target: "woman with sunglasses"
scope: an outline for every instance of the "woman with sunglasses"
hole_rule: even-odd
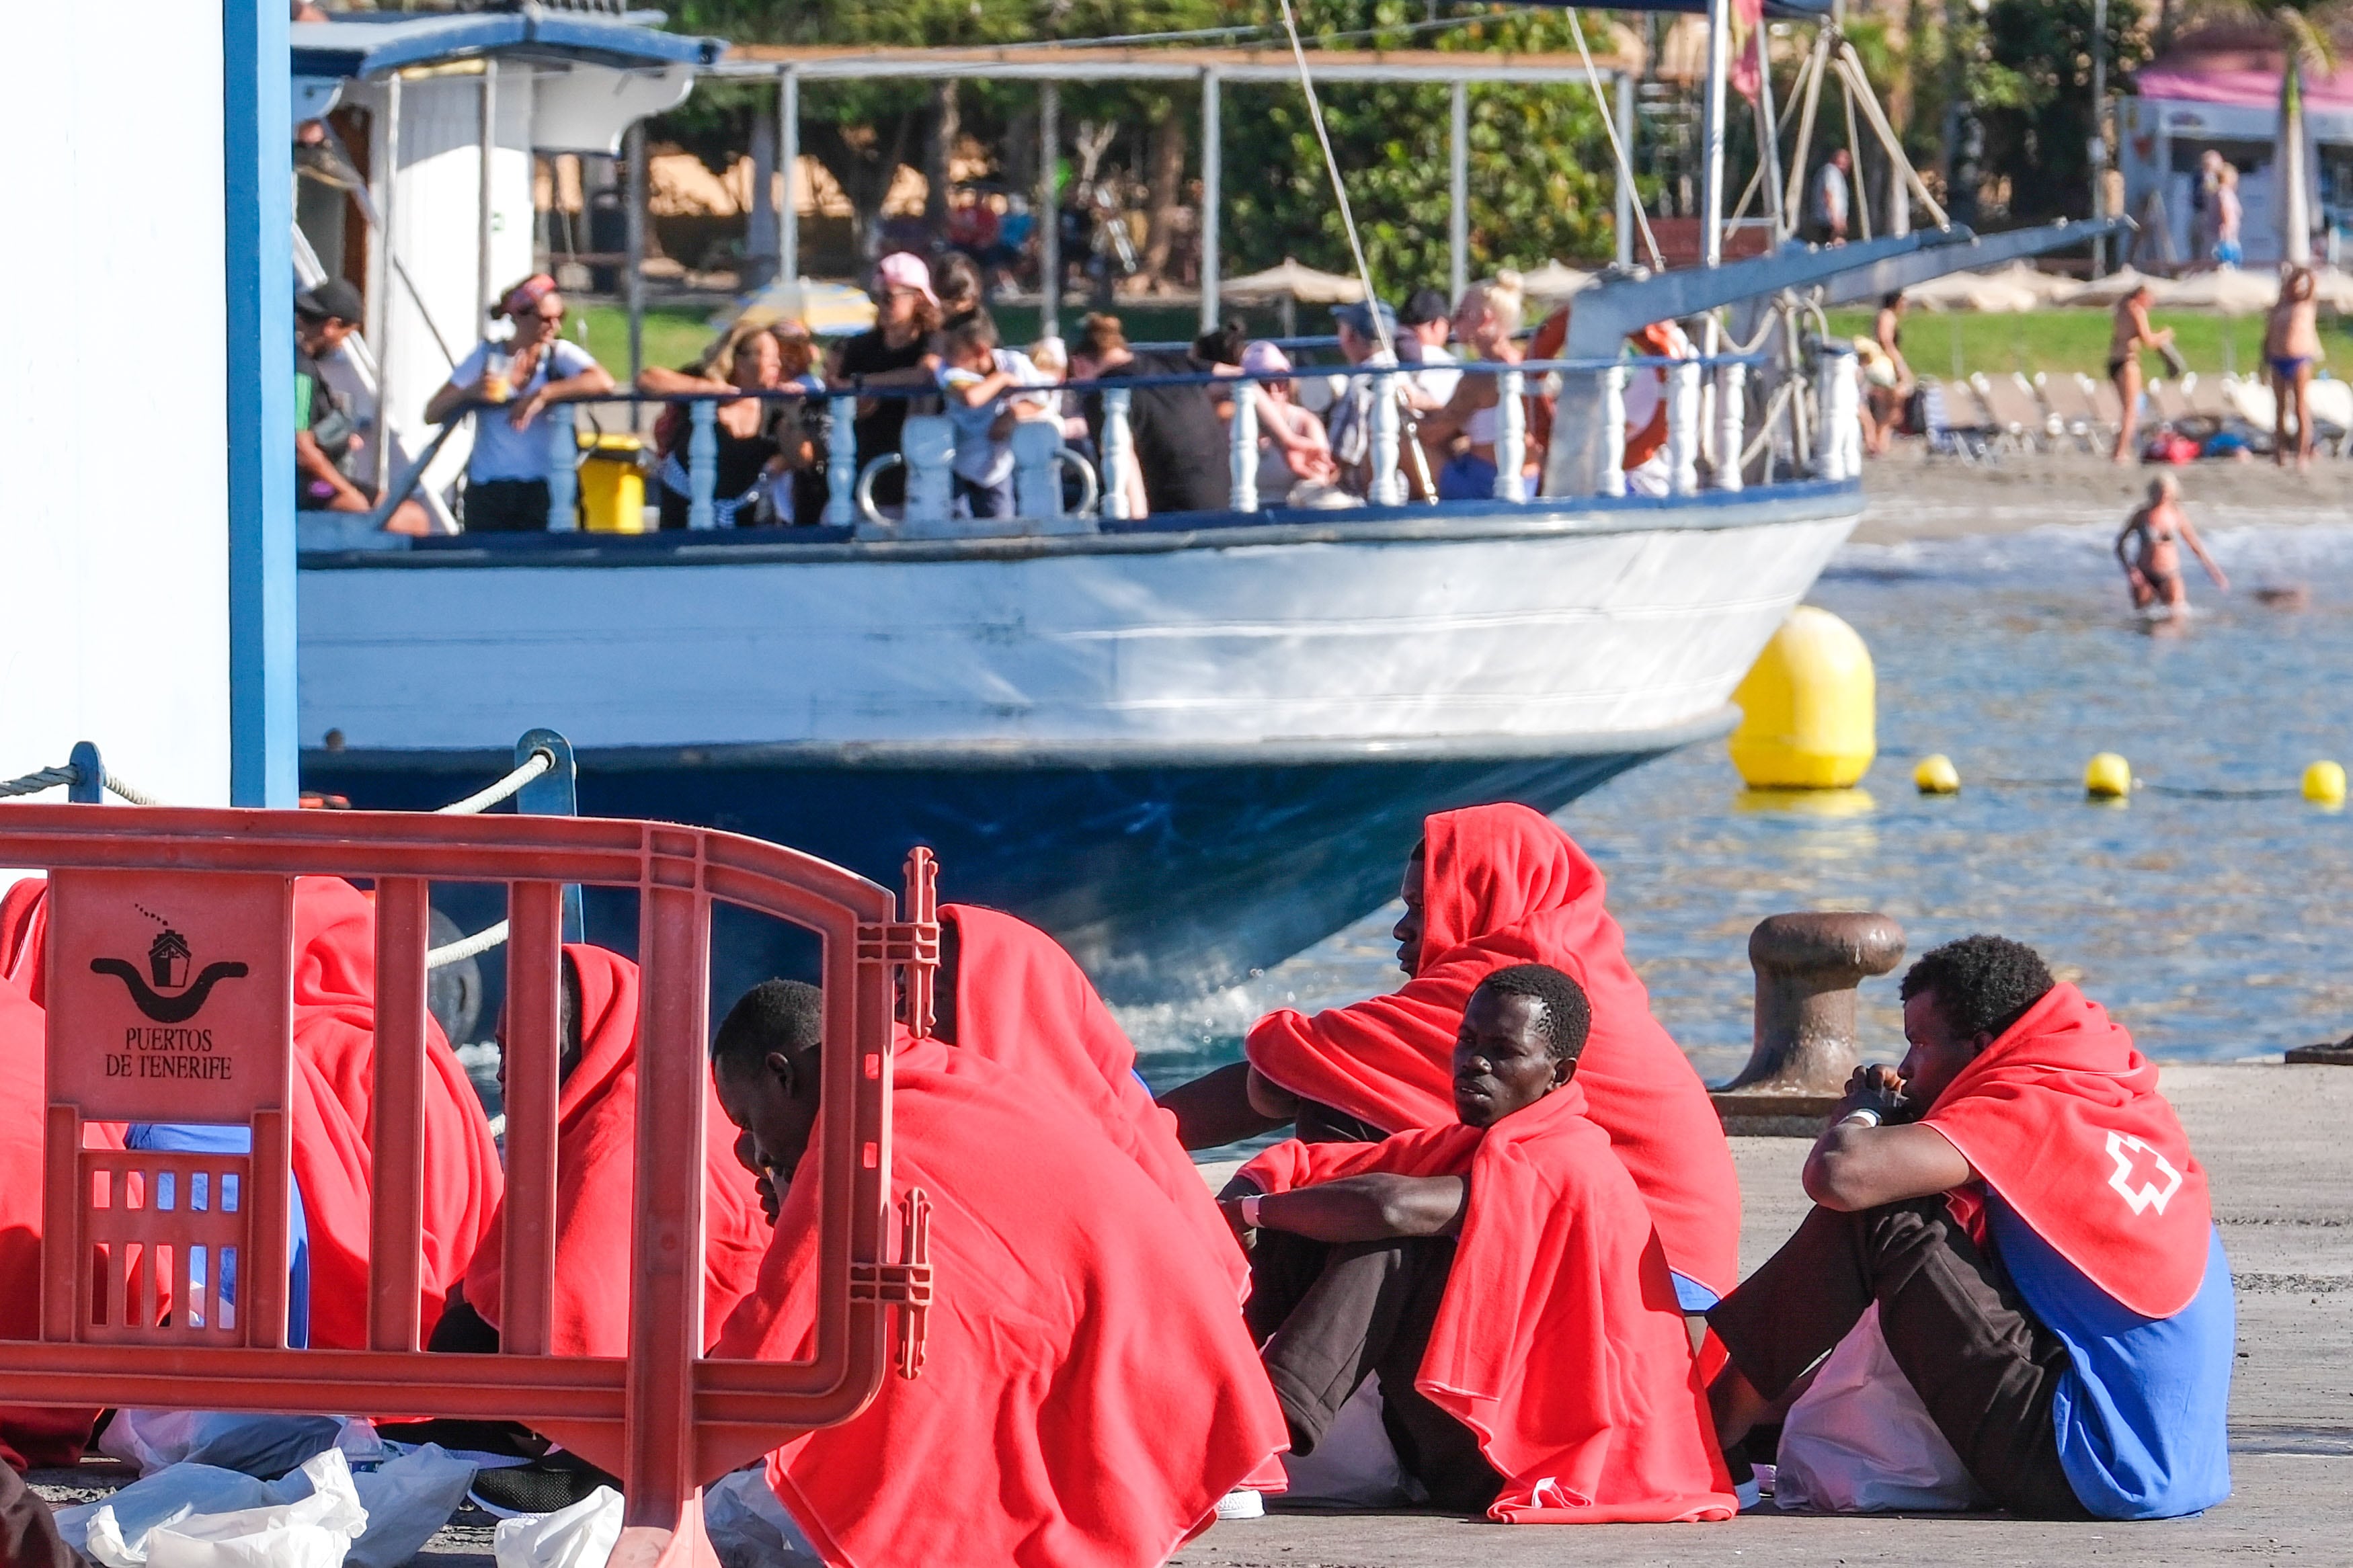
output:
[[[612,393],[616,381],[582,348],[560,336],[566,308],[550,276],[537,273],[507,290],[492,311],[513,321],[513,335],[504,342],[480,342],[453,370],[449,381],[427,402],[427,422],[438,425],[472,406],[477,408],[463,512],[466,531],[539,531],[548,527],[549,476],[553,461],[547,429],[537,421],[550,402],[570,396]]]

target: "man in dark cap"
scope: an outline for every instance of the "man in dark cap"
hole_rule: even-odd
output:
[[[298,422],[295,441],[298,511],[371,512],[374,497],[344,472],[342,464],[364,443],[345,395],[333,391],[322,374],[320,359],[339,352],[364,317],[360,291],[344,279],[332,279],[296,297],[295,410]],[[432,531],[429,518],[419,502],[406,499],[385,523],[385,531],[419,535]]]

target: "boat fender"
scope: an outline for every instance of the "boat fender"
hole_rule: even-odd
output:
[[[1817,607],[1801,605],[1791,612],[1733,695],[1744,716],[1727,743],[1734,764],[1751,789],[1843,789],[1857,784],[1875,758],[1875,675],[1868,648],[1856,632],[1839,617]]]

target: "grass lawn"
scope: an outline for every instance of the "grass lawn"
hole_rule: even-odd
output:
[[[645,312],[643,342],[646,364],[675,367],[689,363],[701,354],[713,335],[706,323],[712,311],[706,307],[650,307]],[[591,354],[618,379],[627,379],[628,362],[628,312],[623,307],[601,303],[577,307],[577,315],[586,323],[586,345]]]
[[[1945,378],[1977,373],[2076,372],[2104,377],[2113,320],[2105,310],[2054,310],[2020,314],[1924,311],[1916,309],[1906,315],[1904,329],[1905,353],[1917,374]],[[2176,343],[2192,370],[2203,375],[2232,371],[2243,375],[2257,372],[2264,322],[2261,315],[2232,318],[2160,310],[2152,312],[2157,326],[2174,328]],[[1871,331],[1872,310],[1831,311],[1832,331],[1862,337]],[[2332,324],[2324,321],[2324,339],[2336,335]],[[2353,364],[2353,353],[2339,356]]]

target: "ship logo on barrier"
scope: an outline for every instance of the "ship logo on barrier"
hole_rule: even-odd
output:
[[[233,960],[206,964],[191,984],[187,976],[193,953],[185,937],[163,917],[140,906],[135,906],[164,928],[147,949],[145,974],[130,961],[104,956],[90,960],[90,972],[120,977],[141,1013],[160,1024],[180,1024],[191,1019],[201,1010],[214,987],[223,980],[244,977],[249,973],[247,964]]]
[[[2123,1196],[2137,1215],[2153,1206],[2160,1215],[2183,1181],[2182,1173],[2140,1138],[2111,1131],[2106,1135],[2106,1152],[2116,1163],[2108,1184]],[[2137,1156],[2145,1156],[2153,1165],[2157,1175],[2136,1186],[2129,1184],[2138,1163]]]

